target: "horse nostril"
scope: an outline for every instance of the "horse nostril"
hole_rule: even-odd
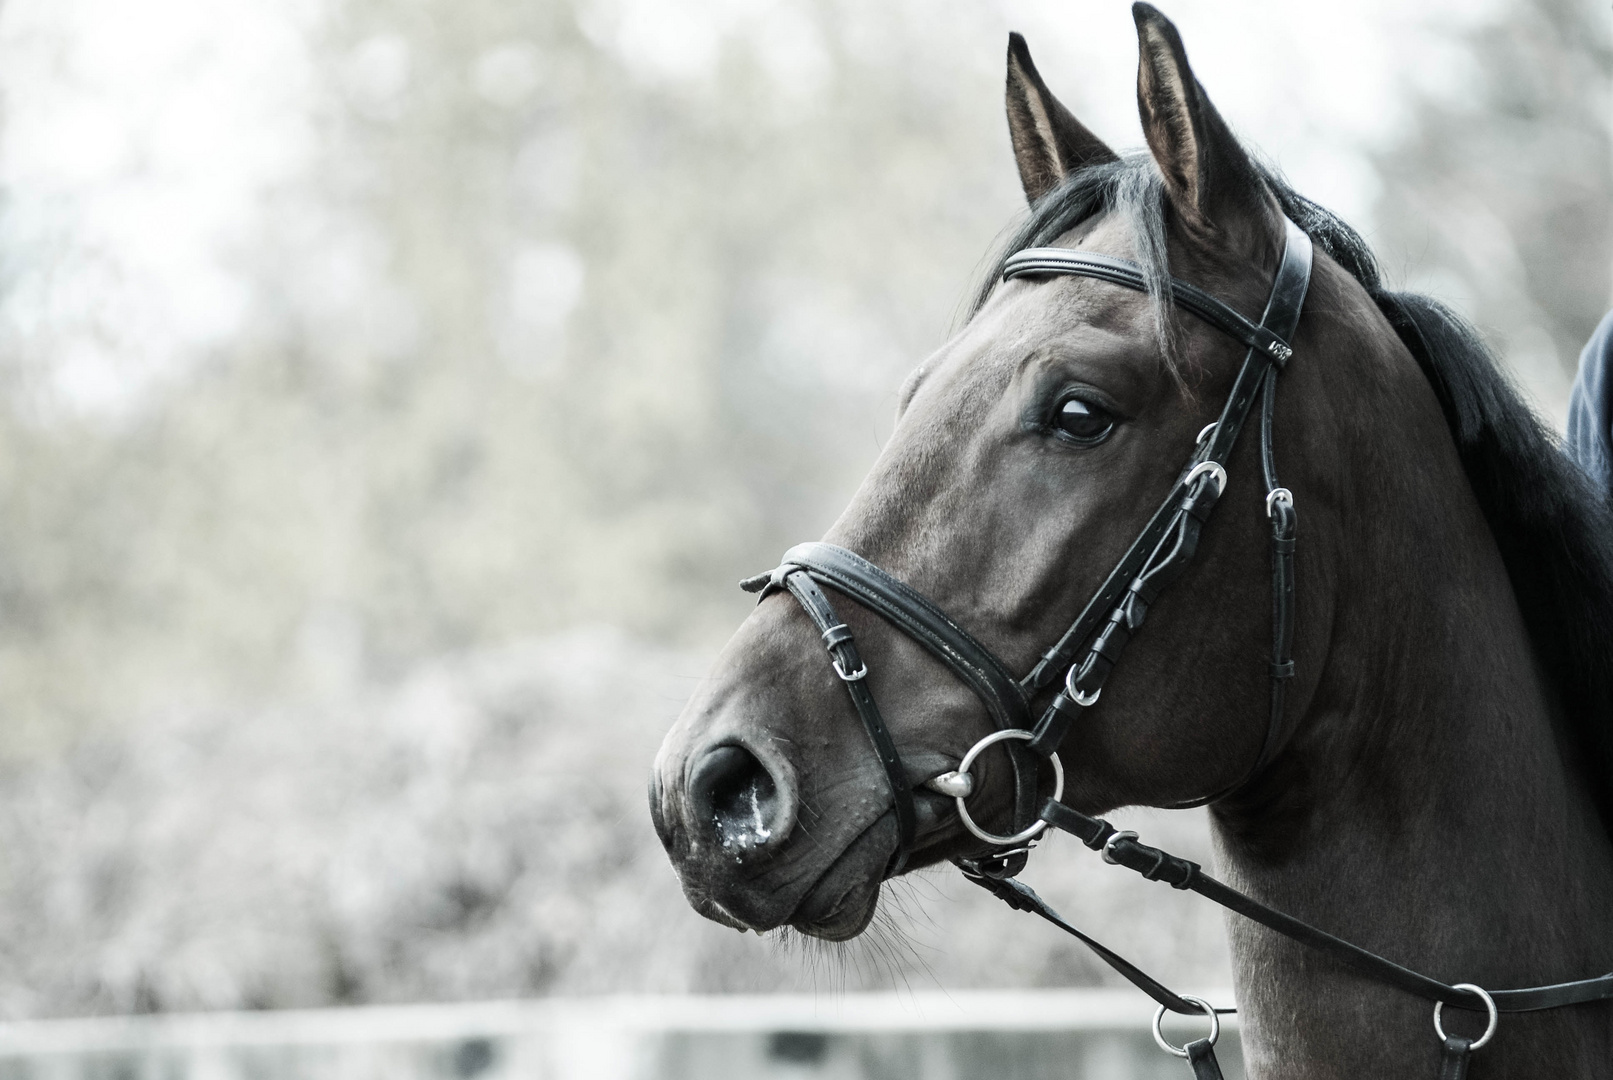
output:
[[[762,763],[748,750],[736,745],[723,745],[711,750],[695,768],[690,787],[690,796],[697,827],[708,822],[724,849],[762,848],[772,837],[779,815],[778,785]]]

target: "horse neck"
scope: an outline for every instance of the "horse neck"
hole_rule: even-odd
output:
[[[1398,447],[1419,468],[1363,494],[1360,512],[1318,513],[1310,530],[1301,506],[1301,559],[1315,559],[1309,575],[1301,562],[1300,603],[1319,606],[1310,627],[1321,671],[1290,741],[1256,789],[1215,809],[1219,871],[1235,886],[1327,930],[1442,980],[1508,988],[1590,977],[1613,968],[1613,847],[1553,725],[1551,690],[1538,667],[1504,565],[1440,424],[1441,443]],[[1261,927],[1228,917],[1252,1075],[1433,1076],[1438,1056],[1429,1003],[1358,978]],[[1590,1075],[1613,1058],[1613,1025],[1604,1006],[1501,1019],[1501,1035],[1485,1050],[1483,1075],[1531,1074],[1557,1060],[1566,1075]]]

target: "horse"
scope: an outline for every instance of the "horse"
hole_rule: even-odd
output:
[[[1193,73],[1176,27],[1151,5],[1135,4],[1144,150],[1115,153],[1051,94],[1020,37],[1010,36],[1006,97],[1012,148],[1030,211],[982,286],[966,324],[905,380],[892,436],[825,540],[926,599],[1010,672],[1034,672],[1167,498],[1213,491],[1224,506],[1202,526],[1193,563],[1149,605],[1147,621],[1097,691],[1025,677],[1012,685],[1032,721],[1049,697],[1073,719],[1028,767],[1021,744],[980,748],[1010,727],[985,691],[869,593],[783,565],[668,733],[651,772],[650,815],[696,912],[731,927],[849,940],[870,924],[886,877],[951,859],[1001,889],[1027,854],[1000,844],[1052,790],[1076,818],[1127,806],[1209,806],[1217,876],[1241,895],[1439,980],[1497,989],[1613,971],[1613,513],[1509,383],[1476,331],[1436,300],[1386,288],[1365,242],[1242,147]],[[1240,914],[1227,919],[1247,1067],[1252,1077],[1421,1076],[1449,1064],[1423,1000]],[[1204,449],[1254,349],[1183,306],[1191,286],[1237,312],[1259,312],[1296,243],[1315,253],[1263,439],[1238,440],[1218,462]],[[1506,1016],[1471,1066],[1476,1077],[1613,1076],[1613,1008],[1605,1001]],[[1292,510],[1290,602],[1274,583],[1271,523]],[[1050,249],[1085,263],[1082,273],[1013,273],[1014,256]],[[1482,1014],[1450,1010],[1443,1023],[1475,1045]],[[1223,473],[1182,479],[1181,461],[1195,450]],[[1105,262],[1136,268],[1129,289],[1093,274]],[[1274,622],[1292,621],[1289,659],[1271,654]],[[1286,487],[1261,484],[1275,457]]]

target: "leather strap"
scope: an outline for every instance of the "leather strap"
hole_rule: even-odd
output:
[[[1022,250],[1005,260],[1003,275],[1004,280],[1022,276],[1050,275],[1079,276],[1094,278],[1139,291],[1148,292],[1148,280],[1136,264],[1110,256],[1064,248],[1041,247]],[[1173,302],[1253,349],[1266,355],[1280,366],[1293,354],[1287,340],[1292,335],[1292,326],[1285,335],[1278,327],[1255,324],[1223,302],[1188,283],[1170,277],[1168,282]]]
[[[868,670],[858,651],[851,631],[836,615],[827,597],[806,571],[798,570],[784,575],[783,585],[797,600],[818,628],[832,659],[834,668],[847,690],[885,772],[891,791],[899,841],[886,870],[886,878],[899,874],[905,866],[916,834],[916,817],[911,786],[899,754],[866,682]]]
[[[1207,1038],[1188,1043],[1184,1048],[1196,1080],[1224,1080],[1223,1076],[1214,1052],[1213,1043]]]
[[[1141,842],[1133,834],[1121,832],[1102,819],[1092,817],[1049,799],[1039,814],[1053,826],[1074,835],[1090,848],[1102,851],[1106,860],[1137,872],[1143,877],[1196,893],[1307,946],[1329,954],[1357,972],[1425,999],[1473,1011],[1486,1010],[1479,996],[1428,977],[1353,944],[1262,903],[1205,874],[1197,864]],[[1499,1012],[1528,1012],[1613,999],[1613,973],[1601,977],[1537,987],[1489,991]]]
[[[786,579],[797,569],[868,607],[926,648],[977,693],[998,729],[1032,730],[1030,742],[1005,746],[1015,774],[1014,832],[1034,821],[1037,755],[1051,755],[1086,705],[1093,702],[1130,639],[1143,625],[1149,605],[1192,562],[1203,526],[1223,492],[1225,463],[1262,388],[1267,392],[1262,421],[1262,461],[1271,487],[1270,410],[1274,397],[1276,369],[1293,354],[1286,341],[1295,331],[1308,287],[1313,251],[1307,234],[1285,218],[1285,249],[1259,326],[1196,287],[1170,279],[1174,301],[1250,347],[1209,440],[1201,442],[1159,509],[1072,625],[1023,680],[1015,681],[1004,663],[922,595],[854,552],[822,542],[791,547],[775,571],[746,580],[741,587],[765,596],[785,587],[812,613],[812,606]],[[1065,249],[1031,249],[1005,263],[1004,278],[1037,274],[1079,274],[1146,291],[1144,272],[1124,260]],[[1262,765],[1282,713],[1281,681],[1292,668],[1281,642],[1291,636],[1291,532],[1275,545],[1289,544],[1286,593],[1275,585],[1281,569],[1274,563],[1274,630],[1272,712],[1261,752],[1246,778]],[[881,748],[892,742],[877,708],[859,703],[866,689],[851,694],[890,775],[896,803],[912,800],[898,761]],[[1009,877],[1022,869],[1028,851],[1015,847],[976,865],[988,877]],[[1066,690],[1057,694],[1032,728],[1030,701],[1067,667]],[[905,848],[893,862],[905,863]]]
[[[786,551],[780,563],[785,567],[798,567],[872,610],[919,643],[958,676],[982,699],[998,728],[1029,728],[1030,708],[1018,684],[1002,661],[925,597],[864,558],[844,548],[821,542],[802,543]]]
[[[789,549],[776,570],[741,583],[743,589],[760,592],[763,599],[774,591],[787,588],[824,632],[839,621],[817,583],[821,582],[863,604],[925,647],[953,672],[982,700],[997,728],[1028,728],[1031,712],[1019,685],[999,659],[922,595],[850,550],[826,543],[806,543]],[[912,788],[887,728],[870,692],[861,680],[847,682],[848,691],[889,777],[899,825],[899,845],[886,872],[889,878],[903,869],[914,837]],[[1014,776],[1014,833],[1032,823],[1038,794],[1036,758],[1016,743],[1005,746]],[[991,876],[1013,876],[1024,867],[1027,851],[1020,847],[980,861],[977,872]],[[851,632],[841,626],[847,643]]]
[[[990,892],[1016,910],[1034,913],[1082,942],[1109,966],[1158,1003],[1173,1012],[1186,1015],[1202,1015],[1203,1011],[1199,1006],[1185,999],[1064,919],[1029,886],[1015,879],[996,879],[976,873],[972,865],[960,863],[966,878]],[[1225,1014],[1237,1012],[1234,1007],[1216,1008],[1216,1012]]]
[[[1440,1068],[1438,1074],[1438,1080],[1465,1080],[1468,1066],[1472,1053],[1472,1040],[1457,1036],[1447,1036],[1443,1044]]]
[[[1221,492],[1221,484],[1198,472],[1191,492],[1183,489],[1199,464],[1227,461],[1257,396],[1261,395],[1261,460],[1273,530],[1273,645],[1269,671],[1271,683],[1268,720],[1259,752],[1244,775],[1226,788],[1177,806],[1184,808],[1214,801],[1243,785],[1265,765],[1283,719],[1286,680],[1292,676],[1294,514],[1291,496],[1278,500],[1272,429],[1278,363],[1251,335],[1233,333],[1250,345],[1219,419],[1189,461],[1168,498],[1068,631],[1039,661],[1022,684],[1029,695],[1051,684],[1061,668],[1068,668],[1066,691],[1058,693],[1043,713],[1028,747],[1045,755],[1056,749],[1087,703],[1093,703],[1127,643],[1141,627],[1148,606],[1165,586],[1181,574],[1196,552],[1200,531]],[[1310,279],[1314,251],[1309,237],[1290,221],[1285,221],[1285,247],[1259,327],[1289,339],[1296,331]],[[1060,263],[1047,257],[1029,261],[1035,272],[1086,274],[1134,288],[1145,288],[1142,272],[1113,273],[1120,260],[1083,255]],[[1193,310],[1219,327],[1250,325],[1236,311],[1191,287],[1178,283],[1177,298],[1194,296]],[[1207,301],[1219,315],[1213,319],[1199,310]],[[1109,621],[1092,637],[1100,617],[1107,609]],[[1004,277],[1026,271],[1010,263]],[[1085,656],[1075,658],[1083,642],[1087,642]]]

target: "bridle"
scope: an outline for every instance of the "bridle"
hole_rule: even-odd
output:
[[[1182,808],[1214,802],[1246,785],[1267,763],[1282,726],[1286,682],[1295,674],[1292,656],[1296,514],[1292,495],[1277,479],[1273,446],[1273,418],[1278,374],[1288,362],[1312,272],[1312,242],[1305,232],[1286,217],[1284,250],[1259,324],[1191,284],[1168,278],[1171,301],[1239,342],[1248,349],[1218,420],[1203,430],[1169,494],[1070,626],[1022,679],[926,597],[850,550],[826,543],[805,543],[787,550],[778,568],[740,583],[761,598],[787,590],[813,620],[870,739],[891,788],[899,841],[885,871],[888,879],[905,869],[916,833],[912,784],[866,680],[867,670],[849,628],[839,619],[822,585],[867,607],[924,647],[980,698],[997,730],[974,744],[955,770],[927,780],[924,786],[954,798],[962,824],[993,849],[981,858],[955,860],[964,874],[1019,910],[1032,911],[1073,935],[1160,1004],[1153,1027],[1160,1046],[1189,1060],[1200,1080],[1220,1080],[1213,1047],[1219,1028],[1216,1014],[1237,1011],[1175,993],[1067,922],[1016,877],[1037,837],[1050,825],[1076,836],[1110,862],[1204,896],[1304,944],[1329,953],[1359,972],[1435,1002],[1435,1029],[1444,1044],[1440,1080],[1462,1080],[1470,1055],[1494,1037],[1499,1012],[1532,1011],[1613,998],[1613,976],[1504,992],[1433,980],[1257,902],[1206,875],[1193,862],[1177,858],[1062,803],[1063,769],[1056,750],[1073,723],[1098,700],[1107,679],[1163,590],[1180,576],[1195,555],[1201,532],[1227,485],[1226,464],[1259,395],[1260,456],[1271,536],[1273,634],[1270,662],[1270,713],[1260,750],[1239,780]],[[1002,279],[1083,276],[1146,293],[1149,281],[1137,265],[1117,258],[1065,248],[1032,248],[1013,255],[1005,263]],[[1013,831],[1005,836],[984,830],[971,816],[965,802],[974,789],[971,767],[981,751],[1004,742],[1014,774]],[[1213,1033],[1181,1048],[1166,1043],[1159,1026],[1165,1011],[1209,1014]],[[1445,1004],[1487,1012],[1490,1024],[1478,1040],[1445,1035],[1440,1016]],[[1054,795],[1037,808],[1038,759],[1047,759],[1055,773]],[[1032,703],[1057,686],[1057,692],[1034,720]]]
[[[1024,744],[1008,746],[1015,782],[1014,833],[1005,836],[986,832],[972,821],[964,801],[973,787],[964,768],[929,782],[954,797],[967,827],[997,850],[976,864],[993,877],[1011,877],[1023,867],[1028,850],[1019,848],[1046,827],[1036,816],[1036,756],[1058,762],[1056,750],[1073,722],[1098,700],[1106,679],[1163,589],[1179,576],[1196,553],[1199,535],[1227,484],[1225,463],[1248,418],[1257,394],[1261,395],[1261,456],[1273,533],[1273,639],[1271,715],[1263,745],[1247,775],[1262,767],[1282,717],[1283,685],[1292,674],[1293,542],[1296,518],[1291,494],[1277,483],[1271,442],[1277,371],[1287,360],[1310,277],[1312,246],[1307,234],[1288,222],[1286,247],[1260,324],[1189,284],[1170,279],[1173,301],[1244,344],[1248,351],[1218,421],[1204,429],[1171,491],[1065,633],[1041,657],[1024,679],[1015,679],[1002,661],[925,597],[855,553],[828,543],[801,543],[785,553],[779,568],[741,583],[765,597],[787,589],[814,621],[885,769],[894,798],[899,841],[886,873],[892,877],[904,868],[914,837],[913,790],[877,705],[864,682],[866,671],[850,630],[841,622],[820,585],[826,585],[870,608],[927,649],[978,695],[998,730],[990,739]],[[1108,256],[1062,248],[1034,248],[1009,258],[1003,278],[1085,275],[1143,292],[1147,287],[1143,272],[1134,264]],[[1063,686],[1034,721],[1031,703],[1061,680]],[[1181,805],[1200,805],[1225,793]]]

